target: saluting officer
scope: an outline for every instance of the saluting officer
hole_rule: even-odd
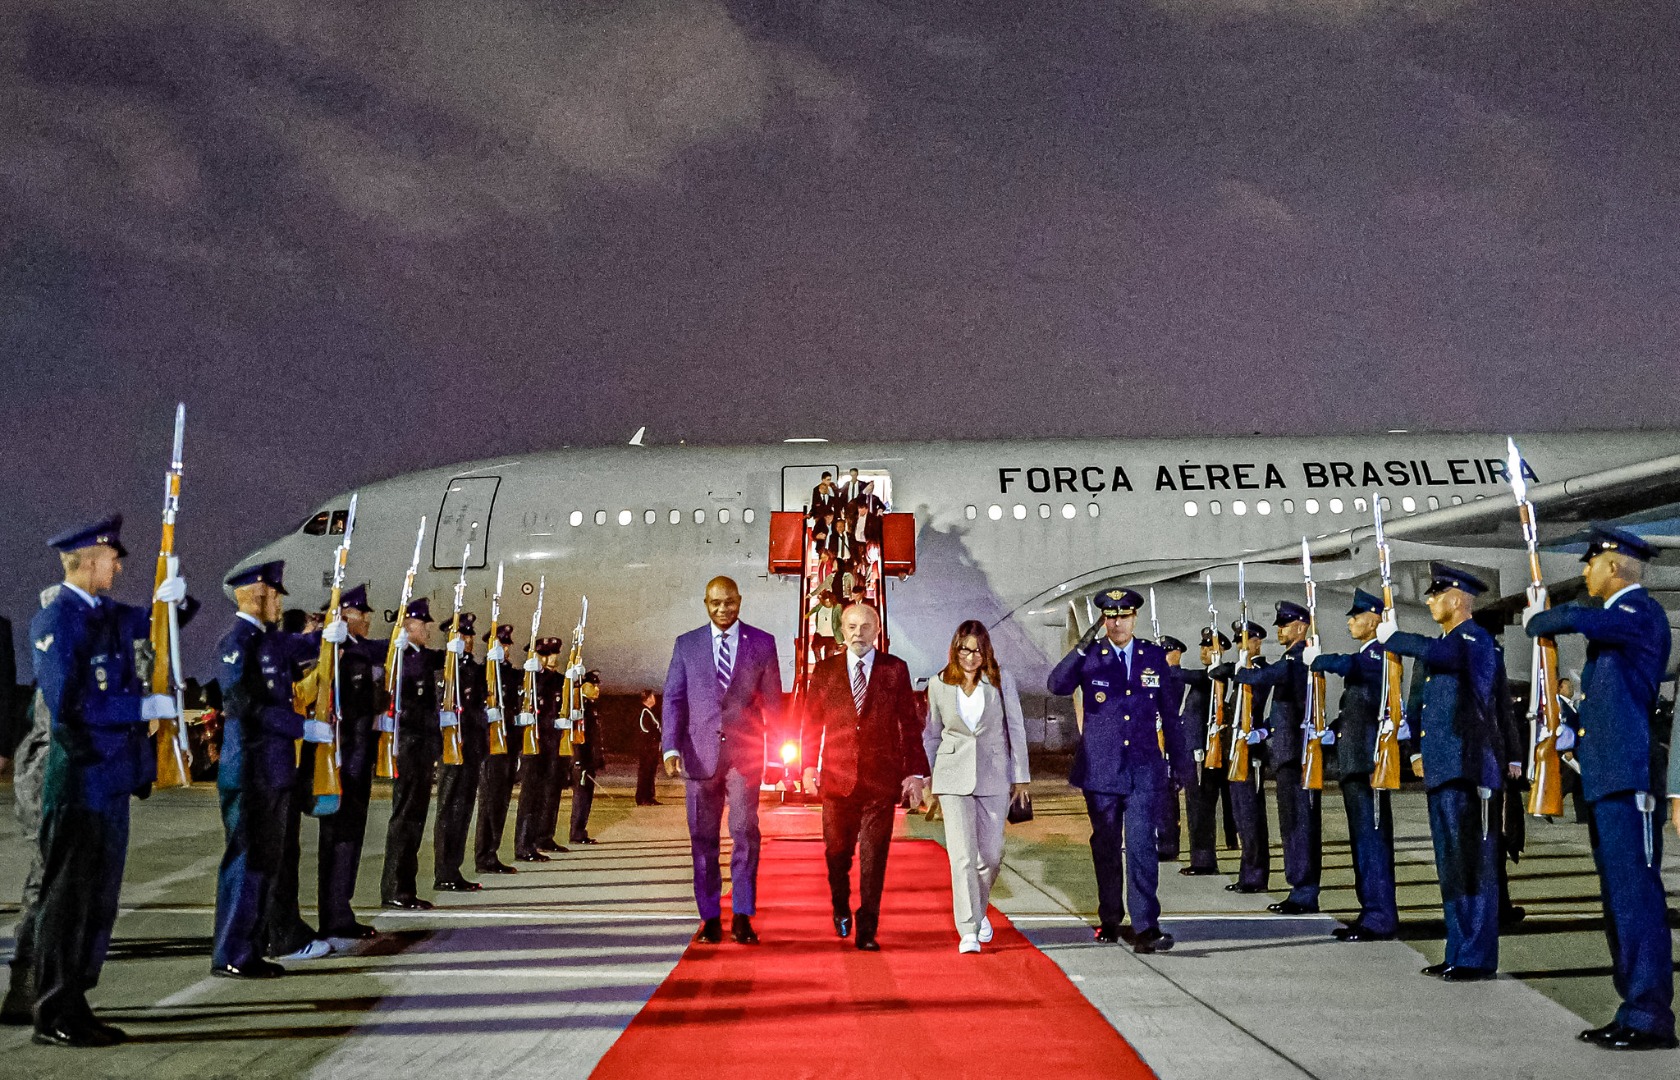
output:
[[[1248,744],[1250,759],[1249,776],[1243,781],[1228,780],[1226,788],[1240,849],[1238,880],[1225,886],[1226,891],[1248,894],[1268,891],[1271,861],[1268,818],[1265,793],[1267,759],[1265,743],[1270,734],[1266,724],[1266,707],[1271,688],[1265,684],[1251,686],[1251,726],[1246,735],[1237,730],[1241,687],[1235,678],[1239,663],[1251,665],[1261,660],[1261,649],[1267,633],[1264,627],[1250,621],[1235,620],[1231,629],[1239,641],[1246,635],[1246,652],[1234,661],[1219,665],[1209,672],[1211,678],[1225,683],[1228,688],[1227,722],[1231,727],[1231,745],[1240,738]]]
[[[1677,1047],[1673,1006],[1673,956],[1662,878],[1662,820],[1657,816],[1663,781],[1649,726],[1672,646],[1666,611],[1641,584],[1645,566],[1657,553],[1645,540],[1623,529],[1600,526],[1593,528],[1584,560],[1586,589],[1602,606],[1573,602],[1546,611],[1544,596],[1533,597],[1523,616],[1526,632],[1533,637],[1582,634],[1587,640],[1587,662],[1582,675],[1584,693],[1579,712],[1581,731],[1575,750],[1589,812],[1589,834],[1600,879],[1615,989],[1623,1001],[1611,1023],[1579,1033],[1580,1040],[1619,1050],[1671,1049]]]
[[[1289,600],[1276,604],[1274,626],[1284,653],[1279,659],[1238,670],[1234,678],[1240,684],[1270,689],[1270,708],[1267,719],[1267,756],[1274,778],[1279,824],[1283,842],[1285,879],[1292,889],[1286,899],[1267,906],[1274,914],[1297,915],[1317,912],[1322,863],[1321,804],[1317,792],[1303,790],[1303,751],[1307,720],[1308,672],[1302,657],[1310,625],[1309,610]]]
[[[513,874],[516,869],[502,862],[499,855],[514,785],[520,771],[520,748],[523,742],[522,730],[512,722],[521,709],[520,700],[522,678],[520,668],[508,659],[507,653],[513,646],[514,627],[509,623],[495,627],[495,636],[487,652],[487,663],[496,663],[499,678],[502,716],[507,734],[507,753],[487,757],[481,771],[474,849],[475,868],[481,874]],[[488,631],[484,637],[490,642]]]
[[[463,651],[459,658],[457,681],[461,710],[462,764],[440,766],[437,797],[438,804],[434,834],[434,888],[443,891],[469,892],[481,889],[480,883],[465,879],[461,872],[469,829],[478,791],[481,771],[488,752],[487,686],[484,666],[472,657],[476,634],[476,615],[464,611],[459,617],[460,635]],[[440,627],[445,633],[451,632],[452,619]]]
[[[1094,937],[1101,942],[1130,941],[1136,953],[1153,953],[1171,948],[1174,939],[1158,929],[1156,830],[1170,765],[1186,787],[1195,779],[1179,715],[1182,687],[1161,646],[1134,637],[1136,616],[1143,599],[1134,590],[1117,588],[1100,593],[1095,601],[1103,617],[1057,665],[1047,680],[1050,693],[1067,696],[1081,689],[1084,703],[1084,723],[1070,772],[1070,783],[1082,789],[1093,830],[1091,844],[1099,897],[1099,924]],[[1122,925],[1129,903],[1132,918],[1130,930]],[[1162,757],[1161,742],[1165,742],[1168,758]]]
[[[1491,801],[1504,785],[1506,748],[1500,720],[1498,656],[1492,636],[1471,619],[1472,600],[1487,590],[1487,585],[1467,570],[1435,561],[1425,603],[1443,635],[1436,639],[1398,630],[1394,611],[1385,612],[1376,634],[1386,651],[1419,659],[1424,675],[1418,735],[1420,753],[1414,758],[1425,784],[1446,926],[1445,961],[1424,968],[1422,973],[1455,982],[1493,979],[1498,961],[1498,882],[1500,839]]]
[[[1393,940],[1398,926],[1394,871],[1393,817],[1387,791],[1374,791],[1371,785],[1382,699],[1384,659],[1375,635],[1385,607],[1382,598],[1357,588],[1347,616],[1347,628],[1358,646],[1352,653],[1324,654],[1309,644],[1302,655],[1312,671],[1337,675],[1343,680],[1335,726],[1337,734],[1336,751],[1361,914],[1350,925],[1334,929],[1333,937],[1346,942]]]
[[[1185,789],[1185,807],[1190,847],[1189,864],[1178,871],[1186,877],[1218,874],[1216,843],[1220,797],[1228,799],[1224,766],[1212,769],[1202,767],[1210,720],[1210,706],[1214,683],[1209,673],[1221,653],[1230,648],[1230,640],[1210,628],[1205,628],[1200,649],[1201,669],[1180,669],[1180,677],[1187,688],[1181,713],[1187,743],[1198,766],[1196,782]],[[1229,741],[1229,726],[1221,736],[1226,745]]]
[[[393,784],[391,814],[388,826],[381,884],[382,905],[387,908],[427,911],[434,905],[417,896],[418,853],[423,839],[435,775],[442,748],[438,678],[443,666],[444,652],[428,648],[433,621],[427,597],[412,600],[406,608],[397,656],[400,701],[397,728],[397,776]]]
[[[285,864],[286,832],[295,791],[298,754],[294,741],[330,742],[330,726],[305,718],[294,710],[292,686],[294,670],[315,651],[307,637],[282,632],[275,627],[281,613],[284,562],[276,561],[240,569],[225,580],[234,592],[238,613],[218,647],[225,716],[217,784],[226,845],[218,878],[212,975],[228,978],[273,978],[285,973],[282,967],[263,958],[269,947],[276,882]]]
[[[120,541],[121,515],[61,534],[47,543],[58,552],[65,576],[59,591],[33,618],[30,634],[35,673],[51,732],[43,784],[39,841],[43,873],[34,929],[34,1041],[41,1044],[84,1047],[113,1045],[126,1039],[123,1031],[94,1018],[85,994],[97,984],[115,922],[127,849],[131,796],[146,797],[156,776],[155,744],[148,732],[148,721],[176,717],[174,696],[149,694],[149,611],[106,598],[127,554]],[[155,600],[186,601],[185,582],[175,576],[160,584]],[[181,617],[189,618],[196,605],[184,603]]]
[[[522,757],[520,768],[520,792],[515,827],[515,858],[522,862],[547,862],[551,859],[543,850],[566,850],[553,841],[560,797],[559,770],[563,763],[559,755],[562,732],[559,727],[564,676],[554,665],[564,662],[561,654],[564,644],[558,636],[537,639],[534,659],[540,668],[535,673],[535,696],[539,746],[537,755]]]
[[[387,708],[381,670],[385,658],[385,643],[369,641],[371,607],[364,584],[344,592],[340,603],[346,636],[339,649],[339,738],[341,796],[337,812],[319,818],[318,907],[320,934],[334,949],[343,950],[355,941],[376,937],[375,928],[357,921],[352,905],[364,843],[377,745],[375,721]]]

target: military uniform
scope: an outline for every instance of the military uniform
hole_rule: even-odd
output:
[[[319,818],[318,913],[321,936],[331,939],[353,939],[371,936],[372,928],[357,921],[352,906],[364,844],[377,747],[376,720],[387,708],[381,679],[386,644],[352,636],[339,648],[339,735],[341,795],[337,812]],[[340,603],[345,610],[371,611],[364,586],[358,586],[344,593]]]
[[[397,775],[392,787],[392,809],[387,831],[381,887],[383,906],[423,911],[432,905],[417,896],[418,855],[430,806],[433,784],[442,749],[438,681],[445,653],[408,642],[398,654],[399,709],[396,752]],[[423,598],[410,602],[404,618],[431,622],[428,599]]]
[[[1343,687],[1334,724],[1338,739],[1335,749],[1348,828],[1360,912],[1351,929],[1355,940],[1392,937],[1397,931],[1398,919],[1395,889],[1393,820],[1388,791],[1374,791],[1371,785],[1383,693],[1384,651],[1373,638],[1351,653],[1321,655],[1312,662],[1311,671],[1340,676]],[[1348,614],[1381,613],[1385,607],[1380,597],[1358,589]]]
[[[514,724],[514,718],[521,710],[521,669],[504,658],[498,664],[503,719],[507,735],[507,753],[488,756],[481,771],[474,849],[474,864],[479,873],[513,873],[514,869],[501,862],[499,854],[505,829],[513,788],[519,777],[523,730]],[[513,626],[504,624],[497,628],[496,641],[505,650],[512,647]]]
[[[1396,631],[1383,643],[1386,651],[1415,658],[1424,673],[1418,735],[1446,927],[1446,959],[1426,972],[1461,979],[1489,978],[1498,965],[1498,884],[1500,840],[1491,801],[1503,787],[1505,748],[1496,696],[1499,660],[1491,634],[1468,619],[1438,638]],[[1434,563],[1431,593],[1455,587],[1475,597],[1488,587],[1470,573],[1443,563]]]
[[[489,729],[486,709],[487,691],[485,667],[468,653],[460,656],[457,679],[460,706],[461,765],[440,765],[438,784],[438,804],[434,834],[434,887],[448,891],[476,891],[480,886],[463,878],[461,869],[484,762],[489,756]],[[476,619],[470,612],[460,615],[461,639],[469,642],[476,634]]]
[[[1180,854],[1181,842],[1181,831],[1180,786],[1174,779],[1169,785],[1160,807],[1161,814],[1157,830],[1157,856],[1159,861],[1166,862],[1176,861]],[[1181,657],[1185,650],[1184,644],[1171,636],[1162,636],[1157,642],[1169,656],[1175,653]],[[1179,663],[1171,663],[1181,686],[1185,685],[1182,671]],[[1193,748],[1198,745],[1190,736],[1188,722],[1186,722],[1186,744]],[[1179,713],[1183,715],[1183,703],[1179,702]]]
[[[558,726],[564,683],[563,674],[544,669],[535,673],[535,697],[539,746],[537,755],[522,757],[520,765],[520,791],[515,828],[515,855],[519,861],[540,862],[549,861],[543,851],[560,849],[553,836],[557,820],[560,793],[559,770],[563,764],[569,769],[569,755],[563,760],[560,755],[563,732]],[[559,638],[545,638],[537,641],[535,652],[538,657],[556,655],[563,646]]]
[[[584,696],[581,709],[581,718],[571,736],[573,746],[572,779],[573,799],[568,842],[589,845],[597,842],[589,836],[587,827],[597,783],[597,775],[605,763],[597,699]],[[583,676],[578,688],[581,696],[585,685],[599,686],[599,674],[592,671]]]
[[[1240,849],[1238,880],[1225,887],[1227,891],[1253,893],[1268,891],[1271,864],[1266,789],[1268,760],[1266,742],[1270,734],[1266,719],[1270,685],[1258,684],[1249,687],[1251,695],[1251,741],[1249,745],[1249,776],[1241,782],[1227,779],[1227,791]],[[1231,747],[1242,734],[1236,730],[1241,689],[1236,680],[1237,665],[1233,662],[1219,665],[1209,672],[1210,678],[1224,683],[1229,688],[1226,708],[1227,722],[1231,727]],[[1252,640],[1265,640],[1266,630],[1250,621],[1247,625],[1247,637]],[[1239,640],[1244,630],[1240,620],[1233,624],[1233,634]]]
[[[1218,871],[1216,844],[1221,800],[1229,804],[1225,768],[1198,768],[1195,782],[1185,789],[1185,807],[1190,848],[1189,865],[1180,873],[1211,874]],[[1199,764],[1207,742],[1211,697],[1216,685],[1206,669],[1181,669],[1180,676],[1186,688],[1181,714],[1187,744]],[[1221,739],[1228,751],[1229,733],[1228,726]]]
[[[1161,646],[1133,637],[1123,649],[1104,636],[1072,649],[1056,666],[1048,678],[1049,692],[1063,696],[1082,691],[1085,720],[1070,772],[1069,782],[1083,791],[1092,829],[1091,844],[1099,897],[1100,940],[1113,941],[1124,936],[1121,926],[1129,906],[1135,949],[1168,948],[1172,941],[1158,930],[1156,833],[1160,800],[1168,788],[1168,762],[1186,785],[1194,779],[1178,711],[1183,689]],[[1135,612],[1142,599],[1132,590],[1113,589],[1097,597],[1103,613]],[[1163,758],[1157,733],[1158,723],[1169,757]]]
[[[1650,723],[1670,655],[1671,633],[1664,608],[1637,583],[1607,598],[1601,607],[1575,602],[1532,615],[1525,632],[1534,637],[1579,633],[1587,640],[1587,662],[1582,674],[1581,728],[1575,751],[1589,813],[1589,834],[1600,879],[1615,988],[1623,1001],[1612,1023],[1644,1037],[1634,1045],[1674,1046],[1672,937],[1665,923],[1666,903],[1661,875],[1663,822],[1658,815],[1663,787],[1662,765],[1650,734]],[[1599,528],[1592,533],[1586,559],[1611,550],[1645,562],[1656,552],[1640,538],[1623,530]]]

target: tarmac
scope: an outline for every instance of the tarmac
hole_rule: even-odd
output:
[[[223,842],[212,786],[160,792],[135,807],[130,858],[112,956],[92,1001],[98,1012],[131,1032],[133,1042],[115,1049],[75,1051],[32,1046],[25,1028],[0,1029],[6,1074],[36,1078],[396,1077],[584,1078],[674,966],[696,925],[680,784],[660,781],[661,807],[633,807],[627,770],[607,771],[591,825],[600,842],[486,881],[479,894],[440,894],[431,913],[383,912],[376,903],[387,803],[377,791],[356,901],[383,936],[351,953],[293,965],[286,979],[247,984],[208,977],[214,880]],[[1010,826],[1004,871],[992,901],[1046,953],[1163,1078],[1390,1077],[1672,1077],[1680,1072],[1680,1053],[1613,1054],[1575,1042],[1576,1031],[1607,1021],[1616,1004],[1585,826],[1530,821],[1527,854],[1512,873],[1512,892],[1529,917],[1501,940],[1501,977],[1493,983],[1448,986],[1417,971],[1442,957],[1442,926],[1422,794],[1408,789],[1396,799],[1402,940],[1388,943],[1338,944],[1328,932],[1356,909],[1341,805],[1335,791],[1325,792],[1325,884],[1322,915],[1285,918],[1264,911],[1273,896],[1226,893],[1227,877],[1182,877],[1162,864],[1163,926],[1178,938],[1172,952],[1145,957],[1090,941],[1096,900],[1081,800],[1060,780],[1039,780],[1034,822]],[[0,788],[0,898],[16,897],[27,860],[11,812],[10,786]],[[821,833],[816,808],[777,804],[768,797],[761,810],[789,832]],[[313,828],[304,833],[305,917],[313,916]],[[903,818],[901,834],[942,839],[941,827],[917,814]],[[1672,893],[1680,872],[1671,842],[1665,866]],[[429,833],[421,864],[422,886],[431,876]],[[1274,849],[1274,887],[1282,887],[1281,851]],[[0,907],[0,920],[10,923],[16,901]],[[1234,869],[1235,852],[1221,852],[1222,866]]]

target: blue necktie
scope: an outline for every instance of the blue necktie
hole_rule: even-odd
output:
[[[732,678],[732,661],[728,634],[719,635],[719,643],[717,657],[717,677],[720,696],[726,693]]]

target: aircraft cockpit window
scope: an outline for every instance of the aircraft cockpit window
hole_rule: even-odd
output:
[[[1038,515],[1040,519],[1047,520],[1051,517],[1052,509],[1049,504],[1040,504],[1038,508]]]
[[[1216,516],[1222,514],[1222,503],[1218,500],[1210,500],[1208,505],[1210,514]]]
[[[1025,520],[1027,514],[1027,510],[1025,504],[1014,504],[1012,511],[1012,515],[1015,520]]]
[[[575,510],[570,513],[568,521],[571,527],[580,527],[583,520],[583,514],[580,510]]]
[[[1308,514],[1315,515],[1320,512],[1320,505],[1317,499],[1308,498],[1304,504],[1305,509]]]
[[[300,529],[304,534],[317,536],[326,534],[330,514],[326,511],[322,511],[306,521]]]
[[[651,526],[657,523],[657,510],[649,509],[644,512],[644,524]]]
[[[755,517],[755,511],[751,508],[745,508],[742,512],[742,519],[745,524],[753,524]]]
[[[1198,503],[1193,500],[1185,501],[1184,508],[1184,514],[1189,517],[1194,517],[1198,515],[1200,508]]]
[[[630,525],[633,519],[632,511],[626,509],[621,509],[617,516],[617,523],[621,526],[626,526]]]
[[[1412,496],[1407,496],[1402,498],[1401,504],[1404,511],[1408,513],[1414,512],[1418,508],[1415,500]]]
[[[693,520],[695,524],[704,524],[706,520],[706,512],[702,509],[696,509],[693,513]]]
[[[1256,511],[1262,516],[1269,516],[1272,510],[1272,507],[1269,501],[1265,500],[1259,500],[1256,504]]]
[[[345,531],[347,524],[348,513],[345,509],[332,512],[328,534],[333,535],[342,535]]]
[[[1075,518],[1077,514],[1077,509],[1072,503],[1062,505],[1062,516],[1064,519],[1071,520]]]
[[[602,526],[606,524],[607,518],[607,513],[603,510],[596,510],[594,517],[594,521],[597,526]]]
[[[1233,514],[1237,516],[1245,516],[1247,512],[1247,506],[1245,500],[1233,500],[1232,509]]]
[[[1088,503],[1087,510],[1088,516],[1092,518],[1097,518],[1100,513],[1100,506],[1095,502]]]
[[[1329,509],[1331,513],[1339,514],[1343,512],[1345,507],[1344,501],[1338,498],[1334,498],[1329,501]]]
[[[997,504],[992,504],[988,510],[988,516],[990,520],[997,521],[1001,519],[1003,515],[1003,510],[1001,506]]]
[[[669,514],[669,523],[672,525],[677,525],[681,523],[682,517],[681,511],[676,509],[672,509]]]
[[[1290,515],[1295,514],[1295,504],[1293,500],[1285,498],[1281,503],[1282,513]]]

